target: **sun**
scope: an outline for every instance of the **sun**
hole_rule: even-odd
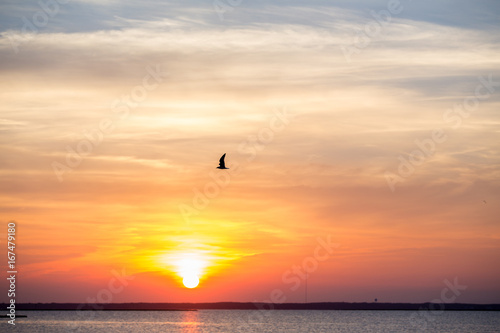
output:
[[[179,287],[182,286],[189,289],[200,287],[200,281],[202,281],[201,287],[203,285],[203,281],[207,281],[207,274],[210,273],[211,266],[213,266],[215,256],[211,255],[208,251],[203,251],[195,249],[185,251],[179,251],[163,254],[159,257],[159,261],[163,267],[176,275],[175,279]]]
[[[197,275],[193,273],[190,273],[183,277],[183,283],[186,288],[191,288],[189,289],[195,288],[197,287],[199,283],[199,279]]]
[[[184,255],[182,259],[178,260],[176,263],[178,275],[182,278],[183,283],[185,287],[190,289],[195,288],[199,285],[199,278],[203,273],[206,262],[198,256],[194,255]]]

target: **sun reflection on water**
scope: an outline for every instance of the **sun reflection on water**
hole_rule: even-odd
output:
[[[187,311],[183,312],[181,327],[181,332],[186,333],[196,333],[201,332],[200,328],[201,324],[199,320],[199,315],[198,311]]]

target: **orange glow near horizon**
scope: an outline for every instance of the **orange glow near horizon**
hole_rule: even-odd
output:
[[[192,235],[193,229],[187,228],[184,235],[178,239],[167,241],[167,244],[172,244],[170,250],[161,252],[153,256],[151,261],[144,259],[148,252],[158,252],[154,244],[145,250],[144,254],[139,254],[134,261],[141,263],[137,267],[138,270],[149,270],[154,267],[159,270],[165,270],[167,274],[172,276],[178,283],[178,285],[183,285],[188,288],[196,288],[201,281],[206,280],[215,274],[225,269],[231,262],[239,259],[242,256],[226,245],[224,240],[219,232],[209,231],[212,227],[208,227],[203,235]],[[198,221],[197,231],[205,230]]]

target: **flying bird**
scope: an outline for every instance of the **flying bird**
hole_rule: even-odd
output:
[[[226,153],[224,153],[224,156],[223,154],[219,161],[219,166],[216,168],[221,169],[228,169],[230,168],[226,168],[225,163],[225,159]]]

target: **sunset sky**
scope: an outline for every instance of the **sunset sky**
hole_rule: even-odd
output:
[[[494,0],[466,1],[291,0],[283,1],[190,0],[186,1],[48,0],[39,2],[7,0],[0,5],[0,204],[2,271],[6,271],[6,245],[7,221],[17,222],[18,302],[151,302],[269,301],[280,290],[283,302],[305,301],[304,273],[308,270],[308,301],[391,302],[429,302],[442,297],[442,291],[455,281],[462,287],[453,301],[463,303],[500,303],[500,3]],[[199,277],[199,287],[188,290],[181,281],[187,270]],[[216,169],[220,156],[225,153],[229,170]],[[0,292],[0,301],[9,301],[5,292]],[[6,290],[6,279],[1,279],[0,288]]]

